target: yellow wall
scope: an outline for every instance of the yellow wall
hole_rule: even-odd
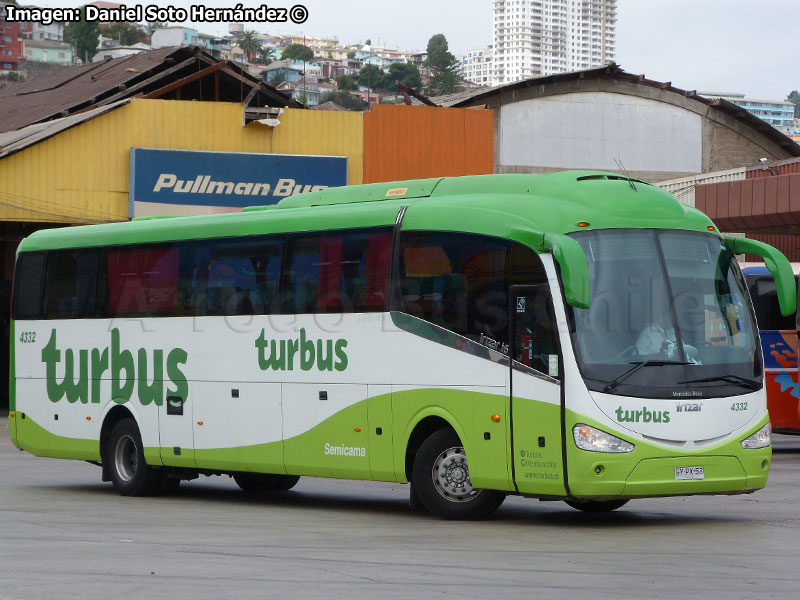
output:
[[[13,221],[88,222],[126,220],[128,216],[129,150],[133,147],[217,151],[348,156],[348,184],[353,185],[363,183],[363,114],[354,112],[288,109],[279,117],[281,124],[274,129],[254,123],[243,128],[243,108],[241,104],[187,101],[134,99],[129,104],[74,127],[17,153],[0,160],[0,220]]]

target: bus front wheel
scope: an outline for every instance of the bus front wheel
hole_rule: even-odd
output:
[[[276,474],[242,473],[237,473],[233,475],[234,480],[241,489],[246,492],[274,492],[287,491],[294,487],[299,480],[299,476],[284,475]]]
[[[618,500],[598,501],[586,500],[588,501],[570,500],[565,500],[565,503],[571,507],[584,512],[595,513],[609,512],[618,509],[624,505],[629,501],[626,499],[620,499]]]
[[[505,493],[495,490],[477,489],[472,486],[466,455],[462,443],[452,429],[439,429],[421,444],[414,461],[412,475],[412,485],[419,500],[426,509],[437,516],[447,519],[478,519],[486,517],[497,509],[505,498]]]
[[[108,440],[104,459],[110,461],[110,471],[111,480],[115,488],[123,496],[141,496],[153,494],[156,490],[161,480],[161,470],[152,467],[147,464],[144,458],[141,436],[135,421],[130,418],[125,418],[114,425]]]

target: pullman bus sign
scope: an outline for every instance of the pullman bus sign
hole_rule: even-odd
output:
[[[285,197],[347,184],[348,157],[215,152],[132,148],[130,154],[129,216],[134,217],[164,214],[180,214],[193,215],[238,212],[245,206],[275,204]]]

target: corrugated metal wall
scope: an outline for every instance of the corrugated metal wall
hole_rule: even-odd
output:
[[[796,262],[800,261],[800,236],[792,234],[748,234],[747,237],[769,244],[778,249],[792,262]],[[747,260],[763,262],[763,258],[747,255]]]
[[[377,105],[370,112],[286,110],[275,128],[254,124],[243,127],[243,109],[241,104],[135,99],[126,105],[83,123],[0,160],[0,221],[83,223],[124,220],[128,217],[129,149],[133,147],[215,151],[348,156],[348,184],[368,182],[493,173],[493,111],[483,110]]]
[[[760,167],[753,167],[747,171],[747,179],[752,179],[766,177],[771,177],[776,175],[800,174],[800,159],[795,158],[784,161],[769,163],[769,167],[773,169],[772,173],[769,168],[765,169]]]
[[[0,220],[38,222],[91,222],[128,219],[129,148],[135,147],[217,151],[349,156],[349,185],[362,183],[363,143],[363,121],[360,113],[288,109],[280,118],[281,124],[275,128],[253,124],[243,127],[243,106],[235,103],[190,102],[134,99],[130,104],[86,122],[17,153],[0,160]]]
[[[480,110],[397,105],[373,105],[372,110],[364,114],[364,183],[380,182],[433,177],[484,174],[492,173],[494,168],[493,136],[494,120],[492,110]]]
[[[700,174],[688,177],[658,182],[656,185],[673,194],[679,202],[691,206],[695,206],[695,190],[697,186],[729,181],[745,180],[746,176],[746,168],[738,168],[729,170],[712,173]]]

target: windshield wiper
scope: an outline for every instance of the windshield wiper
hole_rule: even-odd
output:
[[[645,360],[640,362],[632,363],[634,366],[620,375],[610,382],[603,388],[603,392],[607,393],[613,391],[624,381],[640,369],[646,366],[684,365],[692,364],[691,363],[684,361]]]
[[[723,381],[728,383],[735,384],[745,387],[754,391],[760,389],[761,385],[759,381],[752,380],[732,374],[724,375],[691,380],[681,381],[676,383],[702,383],[719,381]]]

